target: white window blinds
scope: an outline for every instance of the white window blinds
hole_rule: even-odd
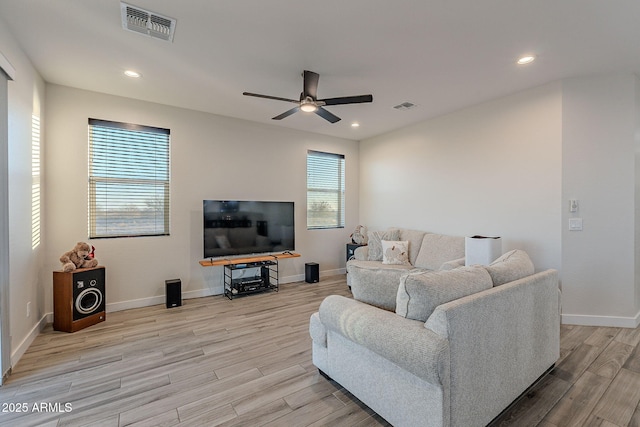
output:
[[[89,238],[169,235],[170,151],[170,130],[94,119],[89,119]]]
[[[345,209],[345,160],[343,155],[327,153],[309,150],[307,154],[307,229],[340,228],[344,227]]]

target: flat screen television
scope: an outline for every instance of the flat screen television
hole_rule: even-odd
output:
[[[294,215],[294,202],[268,201],[253,201],[203,200],[203,226],[204,258],[208,258],[276,252],[291,251],[295,250]]]

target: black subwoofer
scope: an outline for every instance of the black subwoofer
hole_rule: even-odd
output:
[[[319,264],[315,263],[311,262],[313,263],[306,263],[305,266],[305,281],[308,283],[315,283],[319,282]]]
[[[181,281],[182,280],[178,279],[165,280],[166,296],[166,308],[178,307],[182,305],[181,292]]]

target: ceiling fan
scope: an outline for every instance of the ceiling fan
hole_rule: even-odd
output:
[[[371,94],[365,95],[351,96],[321,99],[317,99],[317,88],[320,75],[314,72],[305,70],[302,75],[303,77],[303,91],[300,95],[300,99],[298,100],[259,94],[247,92],[243,92],[243,95],[289,102],[299,105],[277,116],[273,117],[273,120],[280,120],[289,116],[299,111],[310,112],[314,112],[321,117],[334,124],[342,119],[322,107],[326,106],[339,105],[372,102],[373,98]]]

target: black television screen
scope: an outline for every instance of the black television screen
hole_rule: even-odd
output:
[[[204,258],[275,252],[291,251],[295,249],[294,218],[294,202],[256,201],[237,201],[203,200],[203,211]]]

